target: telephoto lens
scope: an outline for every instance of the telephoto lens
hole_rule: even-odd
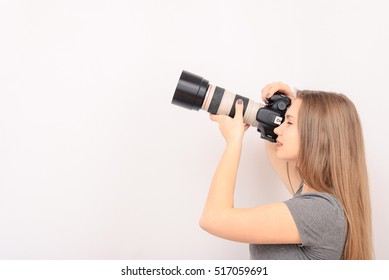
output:
[[[272,142],[276,141],[276,136],[273,130],[282,123],[286,111],[290,104],[290,100],[287,96],[280,94],[276,94],[271,98],[266,106],[261,108],[261,105],[245,97],[228,91],[220,87],[210,84],[208,80],[184,70],[181,75],[179,80],[172,100],[172,104],[185,108],[193,110],[204,110],[212,114],[223,115],[234,117],[235,113],[235,104],[238,99],[243,100],[244,107],[243,112],[243,122],[257,128],[261,133],[261,137]]]

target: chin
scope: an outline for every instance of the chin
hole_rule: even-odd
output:
[[[296,162],[297,160],[297,156],[295,155],[286,154],[281,151],[277,151],[276,155],[277,157],[278,158],[285,161],[292,162]]]

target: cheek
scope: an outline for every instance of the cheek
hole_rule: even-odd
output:
[[[300,147],[300,143],[298,135],[298,133],[296,132],[293,139],[293,147],[297,155],[299,153]]]
[[[296,141],[294,147],[296,158],[298,157],[300,149],[300,146],[298,141]]]
[[[299,154],[300,147],[300,143],[297,131],[290,131],[290,136],[288,139],[287,148],[288,154],[290,159],[297,159],[297,158]]]

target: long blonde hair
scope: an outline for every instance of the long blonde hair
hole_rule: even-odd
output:
[[[305,91],[297,91],[297,97],[303,101],[299,111],[298,123],[300,139],[300,151],[297,165],[299,174],[304,182],[310,187],[322,192],[330,193],[337,197],[343,206],[347,222],[347,235],[342,259],[373,259],[373,253],[370,196],[369,192],[368,177],[365,156],[363,135],[360,120],[354,104],[343,94],[315,91]]]

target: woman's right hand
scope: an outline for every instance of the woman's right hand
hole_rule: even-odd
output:
[[[273,83],[270,83],[265,86],[262,90],[262,100],[267,103],[268,103],[268,99],[269,99],[277,92],[279,92],[287,96],[292,100],[295,99],[295,96],[291,88],[286,84],[282,82],[277,82]]]

